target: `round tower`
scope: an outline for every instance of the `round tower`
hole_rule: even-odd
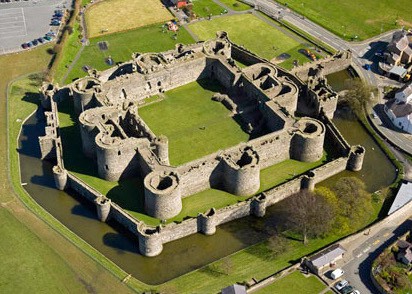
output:
[[[78,114],[82,112],[87,109],[91,108],[95,105],[93,99],[95,93],[100,91],[100,81],[93,77],[88,76],[77,80],[72,84],[71,89],[73,94],[74,106],[75,112]]]
[[[170,164],[169,162],[168,143],[168,138],[165,136],[161,135],[161,136],[156,137],[155,141],[156,147],[156,153],[159,159],[160,163],[164,165],[168,165]]]
[[[266,195],[262,193],[253,198],[252,202],[251,203],[253,216],[254,215],[258,217],[262,217],[265,215],[266,211],[266,206],[267,200]]]
[[[362,169],[364,157],[365,155],[365,149],[364,147],[360,145],[355,145],[357,146],[352,146],[350,151],[349,158],[347,164],[347,169],[351,171],[358,171]]]
[[[177,173],[170,171],[153,171],[146,176],[144,180],[145,206],[146,213],[151,216],[160,219],[168,219],[173,217],[180,213],[182,206],[181,192],[179,184],[179,177]]]
[[[95,114],[87,111],[80,113],[79,119],[80,125],[79,123],[81,137],[82,141],[82,148],[84,155],[90,158],[96,158],[96,136],[99,132],[95,125],[99,122]]]
[[[95,201],[98,219],[102,222],[106,222],[109,216],[111,205],[111,200],[105,197],[99,197],[95,199]]]
[[[63,168],[59,167],[61,166],[55,165],[52,170],[55,183],[57,189],[62,190],[63,190],[66,188],[67,184],[67,171]]]
[[[163,245],[162,240],[160,234],[160,227],[149,227],[143,224],[137,227],[138,234],[139,246],[139,252],[144,256],[152,257],[160,254],[163,249]]]
[[[313,171],[309,171],[307,174],[302,177],[301,188],[301,189],[305,189],[311,191],[313,191],[315,187],[315,174]]]
[[[311,118],[305,117],[296,122],[293,126],[296,128],[291,141],[291,158],[297,160],[304,162],[314,162],[321,159],[323,155],[323,149],[325,134],[325,127],[323,123],[315,119]]]
[[[259,157],[256,151],[253,150],[252,147],[247,147],[239,152],[225,155],[223,158],[224,163],[223,174],[223,184],[226,191],[237,196],[247,196],[256,193],[260,187],[260,178]]]
[[[216,209],[212,208],[203,214],[199,214],[197,219],[198,221],[198,231],[206,235],[211,235],[215,234],[216,230],[216,226],[215,221]]]

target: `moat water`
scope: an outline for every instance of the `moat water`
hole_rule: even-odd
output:
[[[196,234],[164,245],[164,250],[159,256],[150,258],[139,255],[136,240],[114,224],[106,224],[98,221],[93,207],[79,201],[74,193],[59,191],[55,189],[51,170],[52,166],[49,162],[39,160],[39,154],[37,136],[42,134],[41,128],[43,119],[41,115],[34,115],[25,123],[20,140],[20,158],[22,183],[28,183],[24,187],[35,200],[63,224],[126,271],[143,282],[150,284],[159,284],[205,265],[211,262],[266,239],[270,233],[273,223],[276,219],[276,205],[268,208],[266,218],[260,219],[248,217],[225,224],[219,227],[215,235],[207,236]],[[331,187],[342,176],[356,176],[364,180],[369,191],[375,191],[392,183],[396,175],[395,169],[378,146],[357,121],[337,117],[334,122],[350,144],[362,144],[366,149],[366,153],[363,170],[357,173],[346,171],[320,184]]]

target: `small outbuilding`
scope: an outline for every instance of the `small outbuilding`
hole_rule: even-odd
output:
[[[246,294],[246,287],[242,285],[234,284],[232,285],[227,287],[223,289],[221,293],[224,294]]]
[[[338,260],[342,259],[346,250],[339,244],[335,244],[305,260],[305,264],[310,268],[310,270],[316,274],[320,275],[334,266]]]

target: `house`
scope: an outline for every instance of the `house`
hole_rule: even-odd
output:
[[[391,41],[387,47],[387,49],[384,55],[385,59],[388,64],[397,65],[410,63],[412,60],[412,34],[403,30],[402,31],[398,31],[394,33]]]
[[[391,42],[388,45],[385,52],[383,54],[383,60],[379,64],[379,68],[381,73],[394,78],[401,80],[405,78],[410,70],[410,68],[404,67],[412,62],[412,33],[404,30],[400,30],[402,31],[397,31],[393,34]]]
[[[403,183],[402,183],[400,188],[397,193],[393,202],[389,210],[388,215],[392,214],[412,201],[412,183],[410,182],[405,182]]]
[[[235,284],[230,286],[229,286],[223,289],[221,293],[224,294],[246,294],[246,287],[242,285]]]
[[[412,134],[412,83],[409,83],[402,88],[395,94],[395,98],[390,100],[386,104],[385,102],[384,110],[387,115],[394,125],[398,128]]]
[[[173,6],[175,6],[180,9],[181,8],[182,8],[188,5],[188,1],[186,0],[170,0]]]
[[[405,265],[409,265],[412,261],[412,244],[404,240],[399,240],[397,243],[399,250],[396,257],[398,261],[399,261],[405,264]]]
[[[339,244],[335,244],[305,260],[305,264],[310,268],[312,272],[319,275],[334,266],[338,260],[342,259],[344,254],[347,251]]]

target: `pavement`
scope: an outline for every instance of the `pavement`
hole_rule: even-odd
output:
[[[353,252],[353,259],[348,262],[347,264],[342,267],[345,272],[344,278],[349,281],[352,286],[360,291],[360,293],[378,293],[377,290],[373,284],[370,275],[370,269],[371,271],[373,261],[389,246],[394,243],[397,239],[408,231],[412,225],[412,219],[408,219],[399,226],[397,225],[384,228],[380,230],[357,247]]]
[[[69,0],[43,0],[33,1],[29,1],[4,3],[0,3],[0,55],[8,53],[22,51],[21,44],[28,42],[43,36],[54,27],[49,26],[55,9],[63,8],[67,5]]]

